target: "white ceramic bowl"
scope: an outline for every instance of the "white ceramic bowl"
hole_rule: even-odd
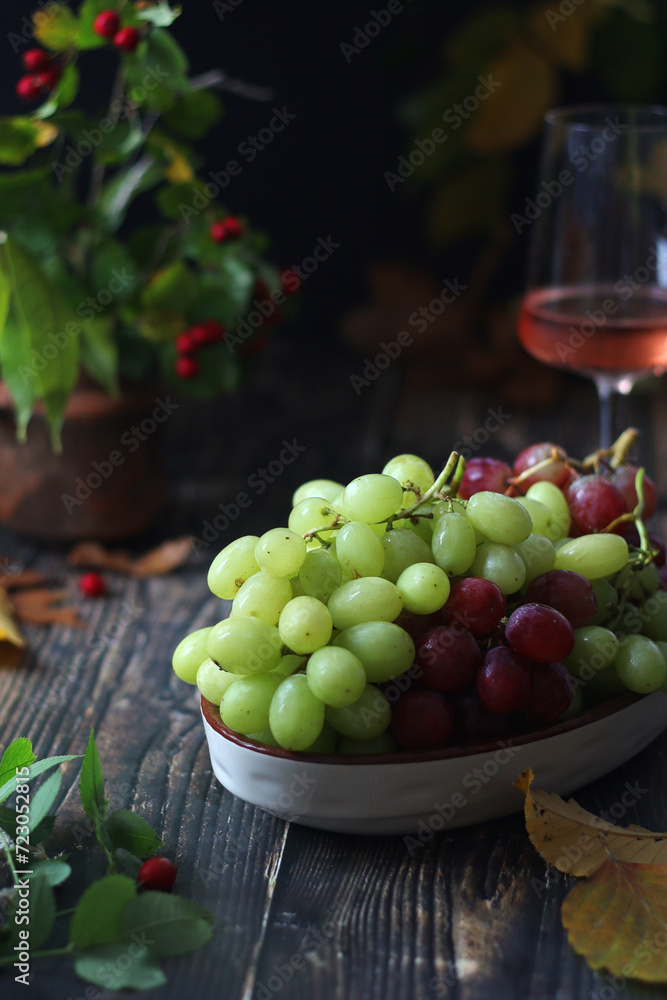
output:
[[[536,786],[565,795],[615,769],[647,746],[667,725],[667,695],[659,691],[647,696],[627,696],[592,710],[577,719],[555,725],[536,734],[420,754],[391,753],[368,756],[333,755],[309,757],[258,744],[230,731],[221,721],[218,709],[202,698],[202,713],[214,773],[220,782],[234,794],[284,820],[331,831],[360,834],[412,834],[416,843],[428,841],[436,831],[495,819],[521,810],[524,796],[512,785],[525,768],[533,768]]]

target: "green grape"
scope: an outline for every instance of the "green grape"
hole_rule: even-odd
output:
[[[320,734],[311,745],[301,752],[308,755],[329,754],[336,752],[337,735],[335,730],[325,721]]]
[[[258,572],[260,568],[255,557],[255,547],[259,539],[257,535],[247,535],[235,540],[221,550],[212,562],[208,572],[208,585],[213,594],[223,599],[233,599],[244,582],[253,575]]]
[[[456,511],[440,516],[434,527],[432,539],[432,551],[436,564],[450,576],[457,576],[466,572],[470,567],[475,557],[476,551],[476,540],[474,528],[467,515]]]
[[[583,698],[586,705],[591,706],[608,700],[622,694],[627,694],[627,689],[617,674],[615,666],[611,665],[595,672],[594,676],[588,681],[582,690]]]
[[[313,744],[320,734],[324,725],[325,705],[313,695],[304,674],[296,674],[283,680],[274,695],[270,706],[269,719],[270,729],[279,745],[288,750],[303,751]]]
[[[355,654],[364,666],[367,680],[372,683],[383,683],[403,674],[412,665],[415,655],[415,647],[411,636],[396,623],[383,621],[372,621],[353,626],[340,632],[333,641],[334,645],[345,648]]]
[[[316,479],[307,482],[298,487],[293,496],[292,501],[292,507],[296,507],[302,500],[314,497],[323,499],[330,502],[344,489],[343,485],[332,480],[326,479]]]
[[[189,684],[196,685],[196,677],[199,666],[207,657],[207,641],[211,630],[210,626],[197,630],[184,637],[174,651],[172,659],[172,666],[175,673],[179,678]]]
[[[394,529],[384,533],[381,542],[384,553],[384,565],[381,575],[394,583],[406,568],[415,563],[435,562],[429,545],[412,530],[405,528],[403,529]]]
[[[341,566],[335,554],[328,549],[318,548],[308,552],[306,559],[299,572],[299,581],[306,594],[326,604],[332,594],[342,582],[342,573]]]
[[[267,728],[258,732],[247,734],[247,739],[252,740],[255,742],[270,746],[277,746],[279,745],[271,732],[270,728]]]
[[[214,705],[219,706],[223,696],[229,687],[240,678],[237,673],[231,673],[221,668],[212,658],[206,658],[199,666],[196,677],[196,684],[202,696]]]
[[[290,530],[301,536],[310,531],[329,525],[337,523],[340,517],[340,512],[336,509],[326,499],[310,497],[301,501],[294,507],[289,516],[288,525]],[[334,531],[323,531],[321,536],[325,541],[331,539],[334,534]],[[308,546],[317,547],[322,543],[316,538],[309,541]]]
[[[379,474],[370,474],[357,477],[346,486],[343,496],[344,513],[348,518],[370,524],[374,524],[384,520],[401,509],[403,498],[403,491],[401,485],[397,480],[390,476]]]
[[[289,581],[291,589],[292,599],[298,597],[307,596],[299,576],[294,576]]]
[[[327,706],[342,707],[351,704],[359,699],[366,685],[366,675],[361,661],[349,650],[336,646],[326,646],[313,653],[308,662],[306,673],[308,684],[314,695]]]
[[[231,613],[231,617],[252,617],[257,618],[271,625],[276,625],[283,607],[292,599],[292,589],[289,580],[272,576],[264,572],[260,571],[244,583],[233,602]]]
[[[348,737],[344,737],[338,745],[337,752],[346,755],[355,755],[399,752],[399,745],[389,731],[386,731],[379,736],[373,739],[356,739]]]
[[[415,516],[408,519],[403,519],[393,522],[393,527],[401,526],[413,532],[425,542],[430,550],[433,536],[433,532],[434,520],[425,516]],[[418,512],[424,515],[432,512],[432,506],[426,503]]]
[[[424,459],[412,454],[401,454],[391,459],[382,470],[383,474],[395,478],[404,487],[411,485],[416,486],[421,497],[434,483],[434,474],[432,468]],[[404,501],[407,506],[412,505],[418,498],[416,493],[410,490],[404,494]]]
[[[532,533],[543,536],[554,542],[560,536],[560,531],[550,510],[546,505],[532,498],[520,496],[516,498],[516,502],[525,508],[531,517],[532,525]]]
[[[384,551],[381,541],[369,525],[359,521],[350,521],[337,532],[336,547],[336,556],[345,576],[349,579],[357,577],[376,577],[381,574],[384,562]]]
[[[574,692],[572,700],[565,712],[561,715],[558,721],[565,721],[576,718],[582,713],[584,705],[583,691],[581,686],[576,686]]]
[[[574,629],[575,642],[572,652],[563,661],[571,675],[577,677],[584,683],[588,682],[598,670],[604,669],[614,662],[619,649],[619,642],[615,634],[609,630],[598,626],[589,625]]]
[[[326,706],[326,719],[335,730],[344,736],[354,739],[375,739],[388,729],[391,719],[391,710],[389,702],[379,690],[371,685],[366,685],[359,699],[351,705],[340,707]]]
[[[221,719],[226,726],[236,732],[246,735],[269,727],[269,712],[272,698],[284,678],[272,673],[239,678],[225,693],[220,704]]]
[[[248,617],[228,618],[212,627],[207,644],[208,655],[224,669],[232,673],[245,675],[270,671],[280,663],[282,642],[277,628],[256,618]]]
[[[558,532],[556,537],[549,536],[552,541],[567,537],[571,524],[571,517],[566,499],[561,489],[553,483],[546,481],[540,481],[530,486],[526,493],[526,498],[538,501],[548,507],[552,514],[554,526]]]
[[[614,665],[617,673],[624,685],[632,691],[643,694],[655,691],[662,687],[667,677],[667,666],[659,647],[650,639],[642,635],[625,636],[621,641]]]
[[[486,541],[478,547],[474,560],[469,571],[469,575],[488,579],[495,583],[505,596],[515,593],[523,586],[526,575],[526,569],[523,561],[516,550],[509,546]]]
[[[306,666],[307,657],[294,654],[287,654],[282,656],[277,666],[271,672],[285,677],[289,676]]]
[[[667,641],[667,591],[659,591],[646,601],[639,610],[639,614],[642,624],[641,630],[649,639],[657,641]]]
[[[443,569],[429,562],[424,562],[411,565],[402,572],[396,584],[403,601],[404,608],[410,612],[424,615],[433,613],[441,608],[449,598],[450,586],[449,578]]]
[[[614,585],[620,592],[624,591],[630,599],[639,603],[644,601],[658,590],[660,580],[657,568],[653,562],[637,569],[632,557],[614,579]]]
[[[667,668],[667,643],[659,640],[656,641],[654,640],[660,651]],[[661,687],[662,691],[667,693],[667,676]]]
[[[532,523],[528,511],[516,500],[501,494],[488,491],[481,491],[471,496],[467,503],[466,513],[472,525],[486,536],[490,541],[507,545],[516,545],[523,541],[532,533]]]
[[[584,535],[568,541],[557,550],[555,568],[577,572],[591,580],[609,576],[621,570],[628,560],[629,553],[626,541],[619,535],[603,533]]]
[[[380,577],[365,577],[344,583],[333,593],[328,603],[334,627],[344,629],[363,622],[376,621],[393,621],[401,612],[403,603],[400,593],[394,584]]]
[[[514,550],[518,553],[524,564],[526,572],[524,587],[536,577],[553,569],[556,555],[552,542],[542,534],[530,534],[527,539],[517,545],[513,546]]]
[[[327,607],[315,598],[307,596],[302,596],[289,601],[281,612],[278,626],[280,636],[285,645],[294,652],[302,655],[313,653],[329,642],[332,632],[332,619]]]
[[[262,571],[272,576],[280,578],[293,576],[297,573],[305,561],[307,550],[305,541],[301,536],[288,528],[274,528],[262,535],[256,545],[255,556]]]
[[[604,579],[591,580],[591,584],[597,603],[597,612],[591,623],[593,625],[604,625],[610,618],[617,604],[618,598],[617,592],[610,582]]]

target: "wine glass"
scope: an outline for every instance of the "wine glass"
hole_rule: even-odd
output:
[[[553,109],[547,113],[539,185],[533,198],[526,199],[525,211],[511,217],[518,231],[531,226],[527,290],[520,307],[519,337],[526,350],[542,362],[594,379],[600,403],[600,448],[610,447],[614,434],[614,406],[617,394],[628,394],[637,380],[651,373],[660,375],[667,367],[667,107],[589,105]]]

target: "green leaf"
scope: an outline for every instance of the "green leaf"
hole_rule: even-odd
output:
[[[114,322],[111,318],[99,317],[94,320],[83,323],[81,346],[81,363],[86,372],[104,387],[113,396],[118,397],[120,393],[118,381],[118,354],[117,345],[114,335]]]
[[[0,788],[4,785],[5,781],[11,776],[16,774],[16,770],[31,765],[36,759],[33,750],[31,741],[26,738],[22,737],[13,741],[5,750],[0,761]]]
[[[58,886],[67,880],[71,874],[71,867],[64,859],[58,858],[48,858],[42,861],[37,861],[32,864],[33,875],[29,878],[43,877],[51,887]]]
[[[129,902],[122,914],[120,931],[122,940],[130,938],[135,934],[146,934],[151,950],[155,955],[162,956],[181,954],[198,949],[208,942],[212,935],[212,914],[197,904],[178,896],[155,891],[145,891]]]
[[[130,811],[121,809],[113,812],[109,815],[106,824],[108,834],[114,849],[121,848],[139,857],[144,857],[154,854],[163,844],[149,823],[140,816]]]
[[[43,819],[46,817],[60,789],[62,779],[59,771],[55,771],[38,789],[31,794],[29,809],[29,829],[31,832],[38,828]]]
[[[33,16],[35,26],[34,37],[37,42],[49,49],[56,52],[61,52],[76,46],[77,19],[67,5],[58,5],[52,4],[47,9],[36,12]]]
[[[173,107],[176,96],[188,90],[187,72],[188,68],[188,61],[185,53],[168,31],[156,26],[133,55],[126,58],[127,76],[126,90],[133,98],[137,97],[148,109],[163,113]],[[145,82],[147,70],[153,75],[156,86],[146,87]]]
[[[46,102],[38,108],[34,114],[35,118],[42,119],[49,118],[58,110],[69,106],[77,96],[79,87],[79,71],[74,63],[69,63],[65,68],[58,84],[50,94]]]
[[[80,794],[83,807],[86,814],[93,822],[102,821],[106,818],[108,803],[104,796],[104,782],[100,759],[94,736],[94,730],[92,726],[82,765],[80,779]]]
[[[168,0],[157,0],[159,1],[151,6],[137,12],[137,17],[141,20],[151,23],[157,27],[169,27],[182,12],[182,7],[178,5],[172,9]]]
[[[124,218],[130,204],[139,194],[157,185],[163,179],[164,171],[151,157],[143,157],[139,161],[126,168],[118,170],[111,179],[104,187],[99,201],[98,208],[105,223],[105,227],[110,231],[115,231],[120,225]]]
[[[70,941],[78,949],[84,949],[108,942],[117,941],[120,935],[122,917],[126,907],[136,896],[137,891],[135,882],[124,875],[115,874],[106,876],[92,884],[83,894],[72,917],[70,927]]]
[[[170,311],[186,312],[197,298],[197,283],[193,273],[184,261],[178,261],[173,264],[161,269],[154,274],[144,288],[141,295],[141,306],[147,310]]]
[[[220,99],[213,92],[203,89],[186,92],[178,99],[173,108],[165,114],[165,120],[173,131],[190,139],[197,139],[203,137],[223,117],[223,108]]]
[[[38,844],[45,840],[53,831],[55,825],[56,817],[55,815],[47,815],[39,824],[33,832],[31,836],[32,841],[34,844]]]
[[[45,874],[37,874],[30,878],[29,895],[30,907],[29,911],[30,917],[29,929],[30,933],[30,946],[31,950],[37,949],[49,938],[55,921],[56,907],[54,893]],[[16,940],[18,928],[14,924],[14,935]]]
[[[143,863],[141,859],[122,847],[115,848],[116,858],[123,866],[127,874],[136,881],[140,869]]]
[[[5,164],[15,166],[23,164],[36,150],[39,131],[32,121],[28,118],[16,116],[12,118],[0,118],[0,164]]]
[[[80,757],[82,755],[65,755],[46,758],[35,762],[29,766],[29,774],[10,778],[0,787],[0,803],[7,798],[15,791],[16,784],[26,782],[34,779],[43,773],[61,764]]]
[[[75,970],[78,976],[104,989],[110,990],[131,989],[151,989],[167,983],[167,978],[148,950],[134,942],[130,953],[127,943],[112,942],[89,949],[75,958]]]

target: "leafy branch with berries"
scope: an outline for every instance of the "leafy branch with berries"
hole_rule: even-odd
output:
[[[15,404],[19,438],[24,439],[28,422],[38,403],[44,407],[56,449],[67,401],[81,377],[92,379],[114,396],[130,383],[164,380],[202,399],[237,385],[241,361],[264,341],[270,328],[291,319],[298,283],[291,271],[281,271],[266,259],[267,238],[221,204],[215,175],[201,176],[202,156],[194,144],[216,126],[224,113],[219,92],[232,84],[220,69],[191,78],[187,56],[169,29],[181,10],[168,2],[84,0],[76,13],[69,5],[55,5],[34,14],[34,39],[40,44],[21,53],[25,72],[16,85],[17,96],[30,107],[22,114],[0,118],[0,165],[11,168],[0,174],[0,371]],[[97,119],[72,105],[86,91],[80,77],[92,57],[111,60],[114,79],[107,107]],[[134,225],[135,203],[148,205],[149,224]],[[241,324],[245,334],[236,353],[225,340]],[[257,98],[257,90],[234,80],[232,90]]]
[[[154,855],[163,845],[152,827],[140,816],[128,810],[109,811],[98,750],[92,729],[80,772],[80,794],[86,820],[72,832],[93,836],[107,861],[107,874],[90,884],[73,908],[57,910],[56,890],[70,879],[69,854],[48,855],[46,847],[57,817],[49,812],[61,788],[60,764],[75,759],[76,754],[36,760],[30,740],[21,737],[8,746],[0,760],[0,803],[16,794],[16,809],[0,804],[0,857],[5,883],[0,890],[3,905],[0,920],[0,969],[10,969],[29,985],[31,964],[42,957],[72,958],[77,975],[93,984],[111,990],[152,988],[167,981],[158,959],[197,950],[211,940],[212,914],[199,905],[171,892],[178,870],[169,859]],[[35,789],[34,780],[50,771],[50,776]]]

